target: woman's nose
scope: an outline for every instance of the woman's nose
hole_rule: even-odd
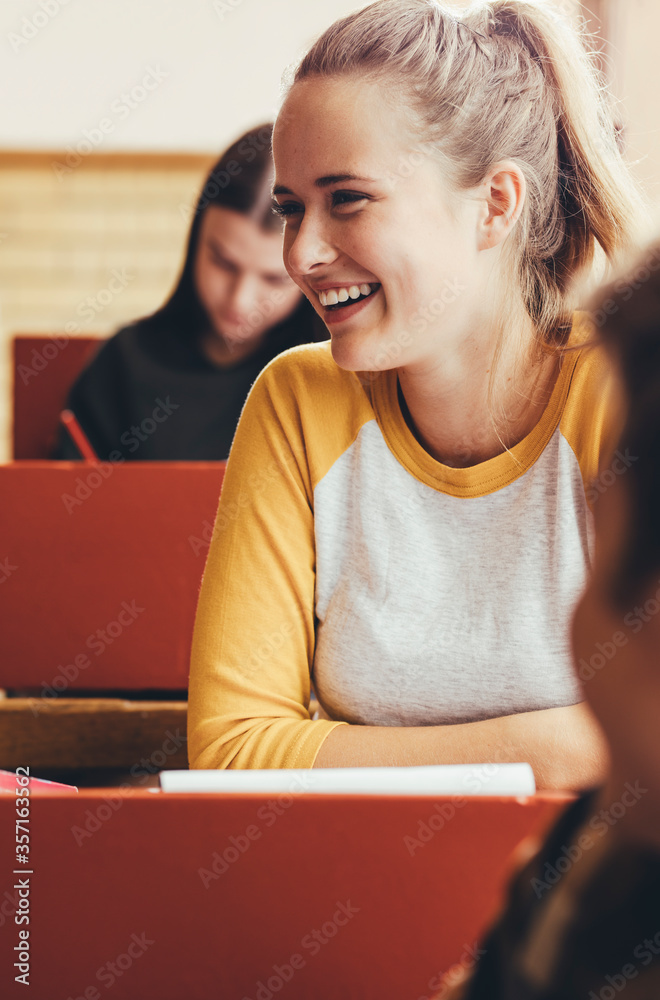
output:
[[[285,231],[284,251],[285,259],[289,270],[298,276],[304,276],[313,271],[315,267],[329,264],[336,259],[337,252],[331,240],[330,235],[319,220],[315,218],[308,212],[304,216],[297,230]]]
[[[248,275],[239,274],[235,276],[229,290],[227,305],[231,311],[238,316],[245,317],[253,307],[255,303],[255,290],[254,283]]]

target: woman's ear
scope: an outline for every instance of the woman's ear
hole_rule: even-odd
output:
[[[502,243],[512,230],[522,213],[526,195],[526,182],[523,172],[514,161],[501,161],[493,165],[485,177],[480,187],[480,194],[483,200],[483,209],[479,220],[478,239],[478,249],[483,250],[492,248]]]

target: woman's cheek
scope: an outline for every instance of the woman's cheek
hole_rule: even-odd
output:
[[[227,281],[226,276],[218,269],[207,274],[204,284],[204,292],[208,305],[214,309],[219,307],[223,307],[227,296]]]

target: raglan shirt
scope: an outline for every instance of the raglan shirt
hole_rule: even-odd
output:
[[[190,766],[205,768],[311,767],[330,730],[344,723],[391,726],[455,724],[573,704],[583,700],[571,664],[568,629],[571,611],[588,575],[592,553],[592,517],[587,495],[615,441],[608,366],[600,348],[578,348],[587,331],[578,316],[549,403],[535,428],[508,452],[469,468],[452,468],[438,462],[418,443],[400,411],[396,370],[358,374],[337,367],[328,343],[298,347],[276,358],[260,375],[246,402],[230,454],[200,594],[192,647],[188,731]],[[323,717],[312,720],[308,711],[312,679]]]

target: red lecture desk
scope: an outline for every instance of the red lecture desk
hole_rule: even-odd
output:
[[[187,688],[190,646],[197,598],[226,463],[130,462],[112,464],[25,461],[0,466],[0,520],[5,526],[1,561],[0,633],[2,637],[0,687],[14,689],[37,688],[48,697],[77,689],[180,689]]]
[[[96,1000],[109,994],[114,1000],[322,1000],[336,997],[364,1000],[420,1000],[437,988],[439,974],[457,963],[469,964],[484,926],[489,921],[508,874],[510,852],[527,834],[545,829],[567,802],[566,798],[539,796],[527,799],[298,795],[203,795],[108,789],[31,796],[29,875],[14,875],[16,805],[12,794],[0,794],[0,857],[2,861],[0,920],[0,973],[3,998],[31,996],[40,1000]],[[14,906],[29,910],[30,989],[14,982],[13,964],[20,926],[14,923]],[[19,903],[14,884],[29,878],[29,904]],[[414,845],[424,824],[431,833],[420,847]]]

